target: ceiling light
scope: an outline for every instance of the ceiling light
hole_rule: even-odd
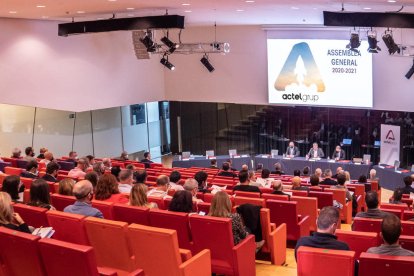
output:
[[[249,3],[254,3],[256,1],[252,0],[247,0],[244,2]]]
[[[382,36],[383,41],[388,49],[390,55],[392,55],[396,53],[396,52],[400,53],[400,48],[395,42],[393,38],[393,35],[391,30],[387,30],[383,33],[385,34]]]
[[[291,9],[295,10],[299,10],[299,8],[294,6],[292,6]]]
[[[410,69],[405,76],[408,80],[409,79],[413,76],[414,72],[414,63],[413,61],[413,65]]]
[[[135,10],[135,8],[131,7],[129,7],[125,9],[129,10]]]
[[[168,37],[165,36],[159,40],[164,43],[169,49],[169,53],[173,53],[179,46],[179,45],[171,41]]]
[[[43,5],[38,5],[35,7],[40,8],[45,8],[47,6]]]
[[[147,49],[147,52],[155,52],[156,50],[156,45],[153,41],[150,36],[151,36],[151,32],[148,32],[145,37],[139,39],[144,45]]]
[[[9,11],[10,14],[16,14],[18,12],[16,11]]]
[[[182,6],[190,6],[192,4],[187,3],[183,3]]]
[[[49,18],[49,16],[43,16],[40,18],[45,19]]]
[[[367,10],[371,10],[373,8],[369,7],[365,7],[362,9]]]
[[[396,3],[398,1],[394,0],[389,0],[386,2],[392,3]]]
[[[84,11],[77,11],[78,14],[84,14],[86,12]]]
[[[244,10],[242,9],[237,9],[236,12],[244,12]]]
[[[215,69],[210,62],[207,55],[206,54],[203,56],[204,57],[200,59],[201,62],[206,68],[210,73],[214,71]]]
[[[161,58],[160,63],[164,65],[164,66],[170,70],[173,70],[171,71],[175,70],[175,66],[171,63],[168,60],[168,56],[166,56],[164,55],[162,59]]]
[[[346,47],[352,51],[360,53],[358,49],[361,44],[360,38],[359,37],[359,33],[354,30],[355,31],[351,33],[350,42]]]
[[[372,30],[370,31],[368,31],[367,34],[368,43],[369,45],[368,52],[373,53],[378,53],[378,51],[381,51],[380,47],[378,47],[377,34],[377,32]]]
[[[183,12],[187,13],[191,13],[193,11],[189,10],[186,10]]]

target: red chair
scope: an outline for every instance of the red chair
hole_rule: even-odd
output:
[[[414,218],[414,211],[404,211],[403,216],[403,220],[405,221],[410,220]]]
[[[382,244],[382,239],[379,234],[381,230],[382,219],[371,219],[355,217],[353,222],[352,229],[353,231],[368,232],[373,232],[378,234],[378,244]]]
[[[259,198],[261,197],[259,192],[250,192],[238,191],[234,191],[234,193],[236,196],[243,197],[255,198]]]
[[[117,203],[113,205],[113,219],[119,221],[127,222],[129,224],[135,223],[145,225],[150,225],[149,218],[149,208],[145,207],[129,206],[129,205]]]
[[[109,202],[97,200],[92,200],[92,207],[93,207],[101,211],[105,219],[112,220],[114,219],[113,212],[113,207],[114,203],[113,202]]]
[[[358,207],[357,212],[361,212],[363,208],[364,210],[365,208],[365,185],[363,184],[346,184],[346,187],[349,188],[351,187],[352,188],[355,190],[354,194],[358,199],[359,195],[361,197],[359,202],[358,203]]]
[[[412,251],[414,251],[414,236],[411,236],[401,235],[399,239],[399,244],[400,244],[402,248]]]
[[[289,201],[289,196],[287,195],[268,194],[262,194],[262,198],[266,200],[271,199],[276,200]]]
[[[211,256],[212,272],[219,274],[245,276],[256,275],[255,260],[255,252],[256,246],[254,240],[254,236],[250,235],[243,240],[239,244],[234,245],[231,219],[225,218],[210,217],[195,215],[189,216],[191,230],[193,235],[194,250],[198,253],[205,249],[209,249],[211,252]]]
[[[260,190],[262,194],[271,194],[274,190],[271,188],[259,187]]]
[[[390,213],[393,214],[402,220],[404,216],[404,210],[393,209],[383,208],[382,205],[379,209],[384,212]]]
[[[287,240],[297,240],[303,236],[308,236],[310,231],[309,229],[310,225],[309,217],[307,216],[299,218],[297,207],[297,202],[288,201],[290,202],[283,201],[269,200],[266,203],[267,207],[270,211],[270,219],[273,224],[280,225],[286,222],[287,228]]]
[[[355,251],[355,258],[359,260],[359,257],[362,252],[366,252],[369,248],[379,246],[378,239],[378,233],[361,232],[355,231],[346,231],[338,229],[335,234],[340,241],[347,243],[350,248],[350,250]]]
[[[329,192],[325,192],[309,191],[308,197],[314,197],[318,199],[318,209],[321,209],[326,206],[333,206],[333,193]]]
[[[286,237],[287,233],[286,228],[286,224],[279,225],[277,229],[275,224],[270,222],[270,213],[269,209],[265,208],[261,208],[260,213],[260,219],[262,231],[262,235],[265,242],[260,252],[270,253],[270,260],[272,264],[277,265],[283,265],[286,260]]]
[[[291,196],[290,200],[298,203],[297,206],[297,210],[298,214],[302,217],[309,216],[309,227],[310,231],[315,231],[317,230],[316,221],[318,216],[317,199],[318,198],[309,197]]]
[[[150,210],[149,213],[150,225],[154,227],[170,229],[176,230],[178,239],[179,247],[193,251],[193,246],[190,226],[187,213],[183,213],[161,210]]]
[[[45,265],[45,269],[48,275],[82,275],[87,276],[110,275],[117,275],[117,271],[114,269],[97,267],[96,259],[93,248],[89,246],[81,245],[50,239],[43,239],[39,241],[39,246],[42,258]],[[140,271],[135,271],[135,275],[144,275],[141,269]],[[142,274],[136,274],[141,272]]]
[[[401,221],[402,229],[402,234],[405,235],[414,236],[414,222],[412,221]]]
[[[84,222],[85,216],[80,215],[76,214],[66,213],[59,211],[50,211],[46,213],[48,222],[49,224],[55,231],[53,238],[61,241],[70,242],[83,245],[89,245],[89,242],[86,233]]]
[[[33,235],[5,228],[6,227],[0,227],[0,242],[1,246],[0,249],[1,269],[4,273],[4,276],[14,275],[18,276],[22,275],[39,276],[46,276],[43,264],[40,255],[38,244],[40,237]]]
[[[15,175],[20,176],[21,172],[25,170],[24,169],[15,167],[6,167],[4,168],[5,174],[10,175]]]
[[[148,202],[152,202],[156,203],[159,209],[161,209],[165,210],[164,201],[165,200],[161,197],[156,197],[148,196]]]
[[[324,276],[329,276],[333,275],[338,276],[354,276],[354,270],[355,252],[351,251],[336,250],[316,248],[301,246],[297,252],[297,276],[309,276],[313,275]],[[371,275],[377,275],[375,274],[368,274]]]
[[[201,202],[203,203],[198,203],[197,206],[198,212],[203,212],[207,215],[209,213],[210,209],[211,203]]]
[[[65,207],[66,207],[75,203],[76,200],[75,197],[71,196],[66,196],[58,194],[57,195],[56,193],[51,195],[51,201],[53,206],[59,211],[63,211]]]
[[[239,206],[245,204],[249,204],[256,205],[260,206],[264,208],[266,207],[266,203],[265,199],[261,198],[255,198],[243,197],[239,197],[235,196],[233,200],[234,200],[234,206]]]
[[[297,196],[306,197],[308,196],[308,191],[300,190],[293,190],[291,191],[293,196]]]
[[[374,254],[366,253],[362,253],[360,257],[359,264],[359,276],[369,276],[373,275],[378,276],[401,275],[413,275],[414,267],[414,258],[406,256],[391,256]]]
[[[48,210],[44,208],[35,207],[22,204],[14,204],[13,207],[14,211],[19,214],[22,218],[27,224],[27,225],[32,226],[36,228],[49,226],[49,224],[47,218],[46,213]]]
[[[152,169],[156,169],[163,168],[163,165],[159,163],[150,163],[150,168]]]
[[[29,178],[20,177],[21,182],[23,183],[26,189],[30,189],[31,186],[34,180],[35,179]]]
[[[11,163],[11,167],[17,167],[17,159],[15,158],[2,157],[1,160],[2,158],[4,162],[8,162]]]
[[[347,224],[351,224],[352,222],[352,201],[347,202],[346,195],[346,190],[344,189],[340,189],[332,188],[334,189],[327,188],[329,189],[324,189],[324,192],[332,192],[333,194],[333,200],[335,200],[341,204],[343,205],[343,207],[340,211],[340,216],[342,221],[343,221]]]

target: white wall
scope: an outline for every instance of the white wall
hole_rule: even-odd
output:
[[[164,92],[164,75],[158,57],[150,60],[137,60],[133,50],[131,32],[117,32],[61,37],[57,35],[59,22],[9,19],[0,19],[1,30],[0,35],[0,103],[4,103],[74,111],[84,111],[161,100],[165,97]]]
[[[230,42],[231,52],[225,56],[217,55],[210,55],[211,62],[216,70],[212,73],[208,72],[199,61],[202,55],[175,55],[169,60],[178,68],[173,72],[166,72],[165,77],[166,100],[208,102],[220,102],[250,104],[268,104],[267,77],[267,52],[266,43],[267,33],[260,26],[222,26],[217,29],[218,41]],[[404,76],[412,65],[412,58],[389,56],[385,46],[381,41],[380,45],[383,49],[382,53],[374,55],[373,66],[374,109],[383,110],[412,111],[414,78],[408,81]],[[186,42],[210,42],[214,40],[213,29],[212,27],[196,27],[187,29],[183,33],[182,40]],[[289,38],[315,38],[315,30],[302,30],[275,31],[272,37]],[[402,34],[397,29],[394,33],[395,40],[399,43],[414,45],[414,30],[404,30]],[[349,31],[343,32],[325,32],[325,38],[337,38],[348,39]],[[383,30],[378,30],[379,38]]]

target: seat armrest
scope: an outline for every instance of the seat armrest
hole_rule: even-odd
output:
[[[274,231],[276,228],[276,224],[274,223],[270,223],[270,231]]]
[[[116,276],[118,275],[117,270],[111,268],[105,267],[97,267],[98,273],[101,276]]]
[[[192,257],[192,255],[191,251],[186,249],[181,249],[180,247],[179,251],[182,262],[184,262],[188,260]]]
[[[256,244],[254,235],[249,235],[237,245],[233,247],[233,254],[234,264],[233,266],[235,271],[234,272],[235,275],[244,276],[250,276],[256,274],[255,259]]]
[[[207,276],[211,276],[212,272],[211,271],[211,257],[210,250],[206,249],[204,249],[197,254],[193,257],[182,263],[179,268],[183,272],[182,275],[190,275]]]
[[[300,229],[300,237],[307,236],[310,234],[310,218],[309,216],[305,216],[298,224],[298,226]]]
[[[281,224],[274,230],[269,234],[270,237],[266,240],[270,243],[268,245],[270,250],[271,256],[271,260],[272,264],[277,265],[283,265],[286,261],[287,228],[286,224],[284,223],[282,224]]]
[[[129,273],[129,276],[145,276],[144,270],[142,269],[137,269],[134,271]]]

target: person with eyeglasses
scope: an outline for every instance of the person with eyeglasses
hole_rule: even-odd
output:
[[[93,188],[92,183],[86,180],[82,180],[75,184],[73,189],[73,193],[77,201],[72,205],[67,206],[64,210],[64,212],[78,214],[86,216],[90,216],[99,218],[103,218],[102,212],[95,208],[93,208],[91,202],[93,198]]]

